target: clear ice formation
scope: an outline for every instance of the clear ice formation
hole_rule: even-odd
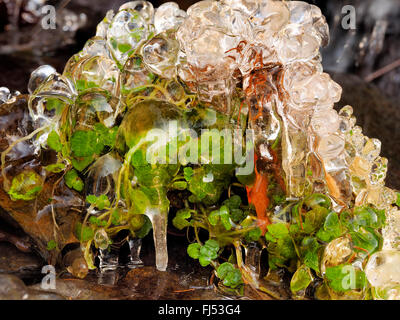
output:
[[[329,42],[329,28],[319,8],[301,1],[255,0],[205,0],[194,4],[185,13],[176,3],[168,2],[155,9],[148,1],[132,1],[123,5],[117,13],[110,11],[98,26],[96,36],[88,41],[82,51],[71,58],[61,76],[46,65],[33,72],[29,85],[31,114],[41,127],[46,122],[52,127],[58,122],[48,120],[58,116],[44,107],[49,98],[55,98],[73,107],[78,94],[76,88],[83,82],[96,84],[98,92],[87,93],[102,98],[102,112],[105,126],[110,127],[123,110],[123,104],[127,103],[126,90],[148,84],[152,73],[167,79],[179,79],[205,103],[227,114],[231,113],[231,101],[240,88],[243,95],[242,100],[247,105],[251,128],[255,130],[255,137],[261,158],[265,161],[272,158],[266,147],[280,136],[282,149],[282,169],[288,198],[300,198],[307,193],[316,192],[328,194],[333,201],[338,212],[350,205],[353,200],[357,206],[369,204],[386,211],[388,223],[384,230],[384,250],[371,257],[366,272],[369,281],[386,295],[400,297],[397,291],[400,284],[397,262],[400,258],[400,212],[392,205],[396,200],[396,192],[384,186],[388,160],[380,156],[381,144],[379,140],[366,137],[358,126],[351,107],[346,105],[339,113],[332,108],[340,100],[342,88],[323,72],[319,48]],[[158,268],[165,271],[168,259],[166,244],[166,218],[153,211],[149,215],[154,226]],[[0,101],[10,94],[1,88]],[[104,92],[111,93],[111,97],[105,96]]]

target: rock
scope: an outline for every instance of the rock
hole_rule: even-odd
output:
[[[54,293],[48,292],[44,292],[40,290],[33,290],[27,287],[22,280],[15,276],[14,275],[0,274],[0,300],[62,300],[62,297]]]
[[[25,285],[22,280],[17,277],[13,275],[0,275],[0,300],[27,300],[29,296],[28,291]]]
[[[0,274],[12,274],[20,278],[25,279],[31,278],[41,274],[41,270],[43,262],[39,257],[32,253],[25,253],[20,251],[14,246],[10,244],[6,243],[0,243]]]

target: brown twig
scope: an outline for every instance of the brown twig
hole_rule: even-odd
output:
[[[376,79],[393,70],[399,67],[400,67],[400,59],[397,60],[382,68],[376,71],[365,77],[365,81],[368,82],[370,82]]]

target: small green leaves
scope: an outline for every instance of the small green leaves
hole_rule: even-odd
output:
[[[88,157],[93,155],[98,148],[96,148],[97,144],[97,142],[96,135],[94,131],[85,131],[79,130],[75,132],[74,133],[70,140],[71,149],[76,157]]]
[[[152,228],[152,225],[150,219],[145,215],[139,215],[144,218],[144,222],[141,228],[137,231],[135,231],[135,235],[139,238],[143,238],[149,233]],[[132,224],[132,219],[131,222]]]
[[[316,238],[311,237],[307,237],[302,240],[301,245],[301,250],[304,264],[308,267],[314,270],[318,273],[319,273],[319,250],[321,247]]]
[[[173,219],[172,222],[175,227],[180,230],[184,229],[186,227],[191,226],[191,224],[187,219],[191,218],[191,210],[189,209],[181,209],[183,210],[179,210],[176,215]]]
[[[187,182],[189,182],[194,173],[193,169],[190,167],[185,167],[184,170],[184,177]]]
[[[397,197],[396,204],[399,208],[400,206],[400,193],[397,193]]]
[[[89,222],[94,225],[99,227],[103,227],[107,225],[107,221],[101,220],[97,217],[96,216],[92,216],[89,218]]]
[[[132,202],[132,206],[134,210],[134,213],[139,214],[144,214],[149,207],[151,206],[151,202],[149,198],[146,194],[146,193],[139,189],[130,189],[129,195]]]
[[[329,242],[334,239],[340,236],[341,234],[341,228],[339,220],[339,218],[336,212],[331,212],[327,216],[323,226],[317,233],[317,238],[325,242]]]
[[[231,263],[227,262],[226,262],[222,264],[217,268],[217,273],[218,277],[222,280],[224,285],[233,289],[237,288],[239,285],[243,284],[242,277],[240,270],[236,269]]]
[[[86,201],[91,204],[98,208],[100,210],[102,210],[108,207],[110,207],[110,202],[107,196],[103,194],[103,195],[98,196],[98,197],[94,195],[89,195],[86,197]]]
[[[57,249],[57,242],[53,240],[50,240],[47,244],[47,248],[45,248],[49,251],[54,250],[56,247]]]
[[[291,280],[290,284],[290,288],[292,292],[292,293],[297,294],[305,290],[310,284],[313,280],[310,270],[308,267],[304,265],[297,269],[297,270],[294,274]]]
[[[211,212],[208,216],[208,220],[212,226],[216,226],[220,221],[226,230],[231,230],[232,226],[230,222],[230,218],[229,211],[228,207],[224,205],[219,210],[215,210]]]
[[[258,227],[254,229],[245,234],[245,240],[248,242],[255,242],[259,240],[261,236],[262,233],[260,227],[259,229]]]
[[[210,264],[212,260],[216,259],[218,257],[219,245],[217,241],[213,240],[207,240],[203,246],[197,243],[190,244],[188,247],[187,251],[188,255],[194,259],[198,259],[201,266],[205,267],[206,266]]]
[[[82,242],[86,242],[93,239],[94,235],[94,233],[93,229],[87,226],[84,226],[84,228],[80,222],[78,222],[75,227],[75,235],[79,241],[80,240]]]
[[[47,144],[49,147],[57,152],[59,152],[62,150],[62,146],[60,138],[57,132],[53,130],[49,133],[47,141]]]
[[[198,243],[193,243],[189,245],[187,249],[187,252],[190,257],[194,259],[198,259],[200,256],[200,251],[201,245]]]
[[[331,203],[330,198],[323,194],[314,194],[304,199],[304,203],[307,207],[312,208],[316,208],[314,207],[320,206],[325,208],[328,209],[331,207]]]
[[[80,192],[83,190],[84,184],[82,180],[78,175],[77,171],[73,169],[72,169],[65,174],[64,178],[65,182],[68,187],[77,191]]]
[[[43,180],[41,176],[34,171],[28,170],[29,171],[24,171],[13,178],[10,189],[8,192],[12,201],[22,200],[27,201],[35,199],[43,188]]]
[[[340,293],[345,292],[350,290],[363,289],[367,284],[367,280],[364,272],[358,269],[351,265],[342,265],[326,268],[326,278],[330,287],[335,291]]]
[[[284,267],[286,262],[291,259],[296,257],[296,253],[295,248],[286,223],[276,223],[268,226],[268,231],[265,235],[266,240],[269,241],[268,247],[269,257],[269,264],[272,269],[276,269],[278,267]]]
[[[358,207],[354,209],[354,219],[353,223],[359,226],[369,227],[377,229],[381,228],[385,223],[386,219],[385,212],[385,210],[380,210],[374,209],[370,207]]]
[[[269,241],[275,242],[278,240],[276,239],[281,239],[288,236],[289,235],[289,231],[286,224],[284,223],[275,223],[277,224],[272,224],[268,226],[268,231],[265,235],[266,240]]]

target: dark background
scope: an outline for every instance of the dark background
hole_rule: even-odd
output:
[[[388,185],[400,190],[400,128],[398,124],[400,120],[400,62],[400,0],[312,0],[307,2],[318,5],[327,18],[330,28],[331,40],[329,46],[322,50],[324,67],[343,88],[343,98],[338,104],[338,108],[348,104],[353,106],[359,123],[367,136],[379,138],[382,142],[382,154],[389,159]],[[25,94],[30,73],[41,64],[51,64],[61,73],[68,58],[81,49],[86,41],[95,34],[96,25],[101,21],[109,9],[117,9],[126,0],[49,0],[0,0],[0,86],[6,86],[12,91],[17,90]],[[63,6],[78,16],[85,13],[87,22],[75,32],[65,32],[59,27],[55,30],[39,30],[35,26],[42,18],[30,8],[34,2]],[[344,30],[341,26],[343,5],[353,5],[356,10],[357,29],[353,30]],[[195,0],[177,1],[182,9],[187,9]],[[155,8],[166,1],[151,1]]]

